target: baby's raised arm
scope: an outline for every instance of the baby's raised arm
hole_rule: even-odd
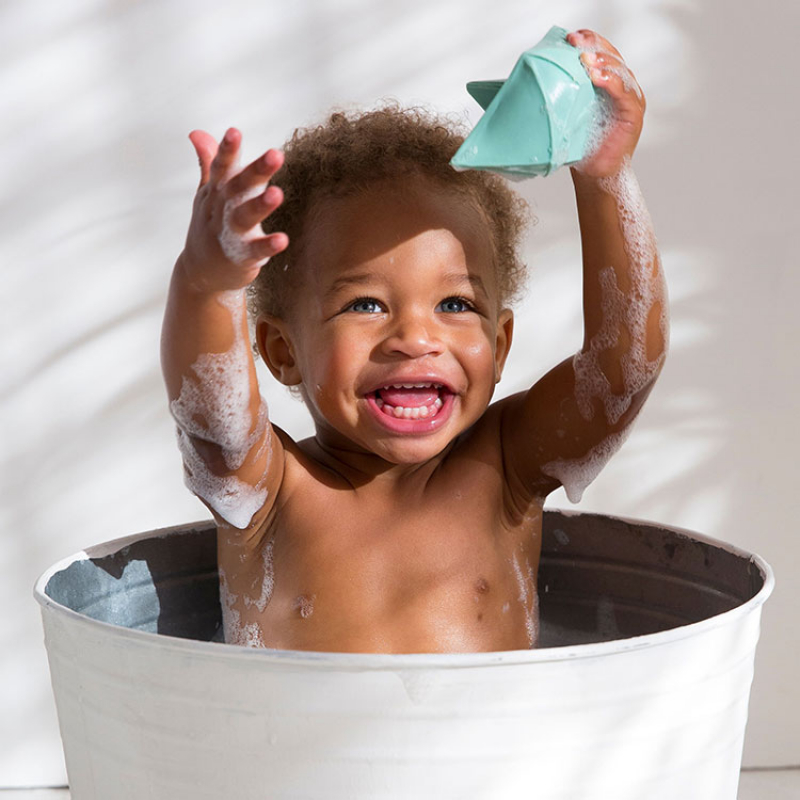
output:
[[[245,291],[270,256],[288,247],[288,237],[281,233],[264,236],[259,225],[284,199],[280,188],[267,186],[270,178],[283,165],[280,151],[270,150],[242,170],[237,167],[241,135],[236,129],[228,130],[219,146],[209,134],[197,130],[189,136],[200,160],[201,176],[185,246],[174,267],[162,332],[162,366],[189,488],[208,506],[219,523],[242,529],[257,529],[271,507],[282,473],[282,448],[268,421],[266,406],[259,393],[247,322]]]
[[[621,445],[651,389],[665,359],[668,335],[666,289],[652,224],[629,161],[640,135],[645,105],[644,95],[616,49],[606,40],[587,30],[569,36],[569,41],[584,51],[582,57],[594,84],[608,94],[610,113],[601,142],[585,161],[572,170],[580,224],[583,259],[584,342],[580,351],[551,370],[527,393],[510,400],[503,424],[503,444],[514,485],[527,487],[530,496],[543,496],[563,484],[571,501],[578,502],[584,490]]]

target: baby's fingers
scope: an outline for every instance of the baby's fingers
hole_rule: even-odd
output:
[[[263,262],[286,249],[289,243],[289,239],[287,235],[283,233],[276,233],[268,236],[252,240],[247,243],[250,258],[259,263]]]
[[[255,187],[264,186],[283,165],[283,153],[278,150],[271,149],[246,167],[227,183],[228,196],[235,196],[250,193]]]
[[[594,85],[604,89],[615,98],[619,98],[625,93],[631,93],[639,100],[644,101],[642,90],[633,74],[622,59],[606,52],[583,52],[580,59],[588,71]]]
[[[569,43],[581,50],[587,52],[596,52],[601,51],[613,55],[622,60],[620,52],[606,39],[593,31],[587,29],[584,29],[568,34],[567,39]]]
[[[227,219],[228,224],[232,230],[238,233],[244,233],[250,230],[267,218],[283,201],[283,192],[277,186],[271,186],[264,192],[251,199],[247,200],[236,206]]]
[[[199,161],[201,172],[200,186],[202,187],[209,179],[210,170],[211,164],[218,150],[218,146],[215,139],[209,134],[201,130],[194,130],[188,135],[194,147]]]
[[[222,183],[229,177],[235,168],[238,158],[241,141],[241,134],[236,128],[229,128],[225,133],[210,167],[209,181],[214,185]]]

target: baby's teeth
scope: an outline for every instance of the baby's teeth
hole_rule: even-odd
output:
[[[379,398],[376,398],[376,405],[383,410],[383,412],[396,418],[409,419],[415,420],[420,418],[424,419],[430,416],[434,416],[441,408],[443,404],[442,400],[438,398],[429,406],[410,407],[392,406],[387,404]]]

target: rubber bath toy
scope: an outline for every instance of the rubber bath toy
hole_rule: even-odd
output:
[[[476,81],[467,84],[468,91],[485,112],[450,162],[453,168],[486,170],[514,177],[547,175],[562,166],[580,161],[584,156],[601,109],[598,95],[580,59],[581,51],[567,42],[565,28],[553,27],[540,42],[521,55],[507,80]]]

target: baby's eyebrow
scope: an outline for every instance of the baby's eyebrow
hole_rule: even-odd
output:
[[[335,295],[342,290],[350,287],[381,283],[381,278],[373,273],[354,273],[354,274],[342,276],[333,281],[325,292],[326,298]],[[488,295],[484,282],[479,275],[460,272],[450,272],[442,276],[442,281],[449,289],[454,291],[468,286],[487,297]]]
[[[371,273],[355,273],[355,274],[343,276],[335,279],[325,292],[325,296],[328,297],[336,294],[343,289],[348,287],[375,283],[377,279],[375,275]]]
[[[460,272],[449,273],[444,276],[444,281],[450,285],[457,287],[464,287],[468,286],[481,293],[485,296],[488,295],[485,285],[480,276],[473,274],[467,274]]]

